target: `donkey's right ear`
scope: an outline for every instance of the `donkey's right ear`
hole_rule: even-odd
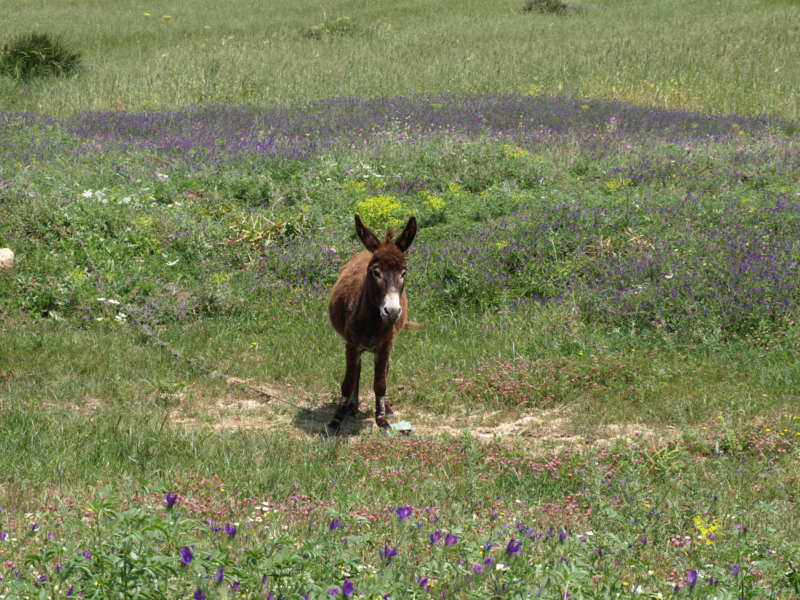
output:
[[[366,249],[373,252],[380,246],[380,241],[362,222],[358,214],[355,214],[355,220],[356,230],[359,237]]]

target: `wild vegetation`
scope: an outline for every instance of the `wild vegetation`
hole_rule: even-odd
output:
[[[35,22],[12,6],[0,16],[0,40],[22,31],[79,31],[84,64],[77,76],[25,81],[0,76],[0,244],[17,254],[14,267],[0,274],[0,597],[201,598],[641,597],[792,598],[800,596],[798,350],[800,303],[800,156],[796,110],[793,3],[732,0],[718,4],[569,2],[563,14],[500,3],[341,3],[266,13],[262,6],[131,5],[113,19],[99,8],[35,2]],[[409,317],[425,327],[397,337],[388,384],[395,413],[418,429],[411,437],[384,435],[371,426],[370,409],[328,438],[343,367],[342,347],[327,318],[327,299],[339,269],[362,245],[355,235],[353,213],[377,231],[417,218],[419,233],[407,253]],[[647,97],[644,72],[676,78]],[[528,425],[507,435],[502,424],[517,420]],[[489,442],[464,423],[497,433]],[[160,339],[187,361],[152,343]],[[252,11],[266,15],[256,31]],[[204,95],[191,82],[202,75]]]

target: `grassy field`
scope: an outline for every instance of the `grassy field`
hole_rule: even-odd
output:
[[[513,2],[297,3],[280,11],[261,3],[208,6],[166,0],[153,4],[0,2],[0,40],[31,28],[71,34],[86,63],[77,78],[22,82],[0,79],[0,245],[16,252],[15,267],[0,275],[0,598],[422,598],[799,598],[797,496],[800,491],[800,362],[800,157],[797,115],[797,4],[790,2],[582,2],[561,15],[525,13]],[[421,230],[408,254],[410,317],[424,329],[400,334],[393,351],[388,390],[397,414],[417,430],[411,437],[383,435],[373,425],[370,362],[362,376],[362,412],[334,439],[325,434],[344,371],[344,350],[327,319],[327,297],[340,267],[360,248],[352,222],[354,212],[379,232],[416,214]],[[149,331],[181,356],[158,348]]]
[[[566,93],[582,97],[613,98],[655,106],[741,114],[775,113],[797,119],[800,94],[800,68],[794,54],[800,41],[800,8],[791,0],[725,0],[715,3],[599,0],[566,3],[576,8],[563,15],[520,13],[524,0],[430,2],[423,0],[389,3],[369,0],[303,1],[279,7],[265,0],[218,4],[171,0],[131,2],[4,1],[0,25],[0,42],[29,29],[67,34],[85,55],[85,71],[78,77],[20,87],[0,79],[0,108],[64,115],[84,110],[175,108],[191,104],[226,103],[293,103],[338,96],[396,96],[419,92],[463,92]],[[326,22],[333,33],[315,37],[313,29]]]

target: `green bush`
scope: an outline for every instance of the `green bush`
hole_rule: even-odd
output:
[[[48,34],[38,33],[20,34],[6,44],[0,56],[0,73],[19,80],[25,80],[53,75],[61,76],[71,74],[77,71],[81,64],[81,53],[74,50],[61,34],[52,39]]]

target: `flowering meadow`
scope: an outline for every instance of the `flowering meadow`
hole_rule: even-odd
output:
[[[36,501],[5,505],[0,517],[4,597],[325,598],[338,595],[356,598],[498,597],[593,598],[638,597],[792,598],[797,595],[797,494],[796,465],[784,454],[794,452],[800,421],[787,413],[775,425],[787,433],[759,435],[766,444],[758,451],[721,451],[705,425],[658,446],[639,439],[591,449],[565,449],[534,455],[522,447],[478,443],[467,437],[451,441],[371,437],[347,445],[294,442],[249,434],[222,435],[217,452],[239,451],[225,469],[246,487],[240,488],[227,477],[183,473],[155,484],[123,476],[118,487],[99,481],[80,491],[73,487],[77,472],[54,471]],[[107,438],[91,433],[83,439],[84,451],[98,452]],[[206,467],[224,466],[203,448],[195,450]],[[159,423],[143,418],[140,434],[151,435]],[[130,451],[132,441],[117,433],[118,448]],[[12,428],[21,438],[33,434],[17,421]],[[166,443],[176,450],[186,441],[171,439]],[[178,456],[179,470],[191,465]]]
[[[66,117],[0,112],[0,246],[15,250],[16,267],[0,274],[0,452],[0,597],[306,598],[592,598],[641,597],[792,598],[800,594],[797,510],[800,431],[797,346],[800,311],[800,159],[796,123],[776,116],[719,116],[541,94],[419,94],[388,98],[342,97],[285,106],[199,106],[169,111],[81,112]],[[331,440],[303,427],[302,409],[323,420],[343,376],[344,352],[327,320],[327,297],[341,267],[360,247],[352,225],[355,212],[380,233],[416,215],[421,229],[408,254],[409,315],[422,329],[401,334],[395,345],[388,389],[399,417],[411,406],[443,422],[474,412],[510,416],[565,410],[549,439],[537,445],[522,437],[483,443],[471,437],[386,436],[361,428]],[[291,402],[268,407],[285,420],[277,430],[229,429],[217,401],[242,402],[245,390],[223,384],[211,371],[277,386]],[[194,363],[188,365],[150,343],[140,322]],[[604,428],[620,424],[642,429],[638,435],[606,436]],[[361,390],[370,389],[367,365]]]

